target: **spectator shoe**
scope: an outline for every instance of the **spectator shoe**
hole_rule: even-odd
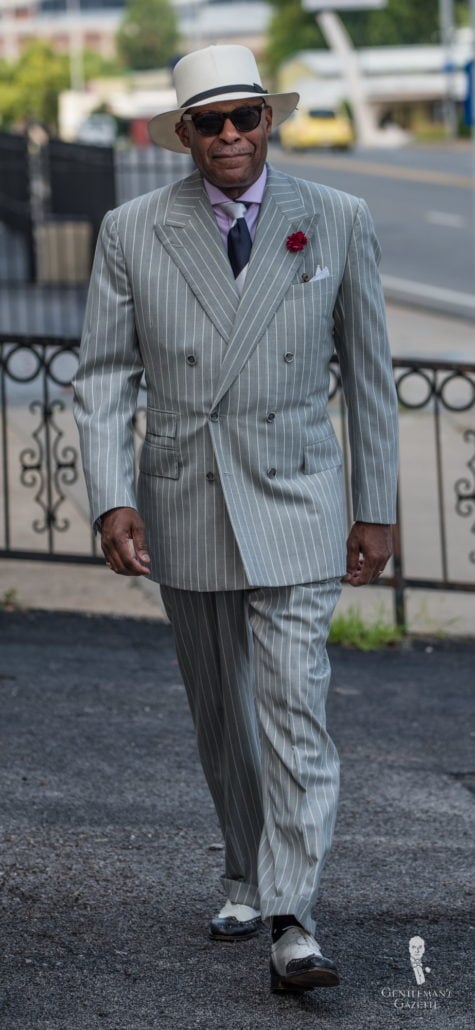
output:
[[[271,990],[276,991],[304,991],[317,987],[336,986],[340,983],[336,967],[332,961],[322,956],[320,948],[313,936],[300,926],[290,926],[272,946],[271,951],[270,969],[271,975]]]
[[[249,939],[257,933],[261,926],[261,917],[259,911],[249,906],[234,903],[228,900],[219,913],[209,922],[209,937],[214,940],[237,941]]]

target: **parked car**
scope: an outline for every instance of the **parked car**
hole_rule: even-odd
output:
[[[299,108],[279,127],[280,143],[285,150],[299,150],[317,148],[349,149],[354,144],[354,135],[351,122],[347,115],[330,108]]]

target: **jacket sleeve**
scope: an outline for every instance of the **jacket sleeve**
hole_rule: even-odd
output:
[[[334,312],[335,328],[335,348],[339,358],[343,388],[348,410],[348,423],[352,471],[351,478],[354,521],[389,524],[396,522],[396,502],[398,455],[398,409],[386,323],[383,291],[378,267],[380,250],[369,211],[364,200],[360,200],[356,209],[345,268]]]
[[[82,457],[93,523],[108,509],[120,506],[136,507],[134,475],[134,442],[132,425],[143,368],[135,327],[133,297],[118,233],[114,212],[108,212],[102,223],[94,260],[89,290],[77,372],[73,382],[75,393],[74,412],[79,431]]]

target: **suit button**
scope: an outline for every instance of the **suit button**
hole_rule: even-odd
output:
[[[217,411],[213,411],[210,415],[210,420],[214,422],[217,422],[219,419],[219,415]]]
[[[276,468],[272,467],[267,470],[267,476],[270,478],[274,478],[276,475]]]
[[[292,363],[294,359],[294,354],[291,352],[286,352],[284,355],[284,361],[287,363]]]
[[[190,354],[186,356],[186,361],[188,365],[193,366],[197,364],[197,360],[194,354]]]
[[[215,479],[215,476],[213,472],[209,471],[206,473],[206,477],[208,481],[208,482],[212,483]]]
[[[275,413],[273,412],[269,412],[266,417],[266,422],[270,423],[274,422],[275,418]]]

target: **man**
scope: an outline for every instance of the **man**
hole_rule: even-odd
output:
[[[119,575],[149,575],[161,584],[162,596],[174,630],[179,661],[196,728],[199,752],[225,840],[224,906],[209,926],[212,939],[238,941],[256,934],[263,920],[272,927],[271,985],[274,990],[300,990],[339,983],[337,969],[316,944],[313,909],[334,826],[338,787],[338,755],[324,723],[330,669],[325,648],[331,616],[344,581],[358,586],[378,578],[390,555],[396,479],[396,404],[377,264],[378,249],[365,203],[349,195],[281,174],[266,164],[268,134],[297,107],[298,94],[265,94],[252,53],[235,45],[209,47],[187,55],[174,68],[178,109],[156,116],[149,125],[153,140],[174,151],[191,151],[197,170],[188,178],[123,205],[104,219],[93,270],[76,387],[76,410],[93,519],[100,526],[106,563]],[[336,348],[349,411],[354,519],[346,550],[341,451],[327,413],[330,358]],[[147,425],[136,498],[131,423],[143,369],[147,384]]]
[[[425,942],[423,938],[417,935],[410,939],[409,944],[410,961],[415,977],[416,981],[419,986],[425,983],[425,972],[431,972],[428,967],[424,970],[422,963],[422,957],[425,951]]]

